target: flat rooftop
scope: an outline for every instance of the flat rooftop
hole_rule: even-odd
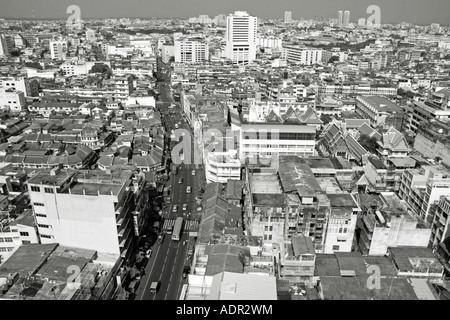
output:
[[[4,262],[0,267],[0,277],[7,277],[10,273],[33,274],[46,262],[48,258],[58,245],[57,242],[53,244],[38,244],[22,245],[11,255],[9,259]]]
[[[282,191],[280,183],[277,176],[275,174],[273,175],[262,175],[252,174],[254,175],[250,175],[250,180],[251,192],[254,193],[268,193],[273,194],[278,193],[282,193]]]

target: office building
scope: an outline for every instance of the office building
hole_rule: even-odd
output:
[[[250,63],[256,59],[256,45],[257,23],[257,18],[249,15],[246,11],[236,11],[235,13],[228,16],[227,19],[226,40],[225,57],[231,60],[235,64],[246,64]]]
[[[285,11],[284,20],[285,23],[291,23],[292,21],[292,12],[290,11]]]
[[[310,48],[295,46],[283,46],[283,55],[287,63],[295,64],[308,65],[312,65],[317,63],[321,63],[323,50],[322,49]]]
[[[175,53],[175,62],[186,63],[200,63],[205,61],[209,59],[209,45],[205,41],[190,39],[185,39],[181,40],[175,40],[174,43],[175,49],[174,47]]]
[[[350,21],[350,11],[345,11],[344,14],[343,22],[343,26],[346,27],[349,25]]]

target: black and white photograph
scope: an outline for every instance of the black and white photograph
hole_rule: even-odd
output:
[[[309,302],[326,311],[328,301],[387,301],[450,300],[450,0],[0,0],[0,299],[5,311],[8,299],[14,301],[95,300],[108,301],[110,312],[121,309],[115,300],[128,300],[128,320],[134,307],[150,317],[178,318],[190,316],[194,319],[252,315],[260,319],[298,313],[299,318]]]

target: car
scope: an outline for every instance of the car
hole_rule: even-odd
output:
[[[183,204],[182,209],[184,211],[186,211],[188,207],[188,205],[187,204]]]
[[[184,130],[182,133],[182,136],[185,136],[186,134]]]
[[[157,242],[156,242],[159,246],[164,240],[164,233],[160,233],[158,236]]]
[[[156,294],[158,291],[160,287],[161,282],[159,281],[155,282],[152,282],[150,288],[150,290],[149,290],[151,294]]]
[[[171,198],[169,197],[166,198],[166,203],[169,204],[171,203]]]
[[[179,184],[182,184],[183,183],[183,179],[181,177],[179,180]]]
[[[186,193],[189,193],[187,194],[191,193],[191,186],[187,186],[186,191]]]
[[[195,176],[196,175],[196,171],[194,170],[191,171],[192,176]]]
[[[178,205],[175,204],[173,207],[172,212],[176,213],[178,210]]]
[[[190,268],[191,270],[190,266],[184,266],[183,270],[182,277],[185,278],[189,275],[187,274],[190,274]]]
[[[152,254],[152,250],[150,249],[149,248],[146,252],[146,256],[145,254],[146,258],[150,258]]]

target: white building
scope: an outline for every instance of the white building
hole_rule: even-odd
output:
[[[260,156],[283,155],[296,155],[308,157],[315,155],[315,140],[316,128],[312,126],[293,124],[254,123],[241,124],[239,142],[240,157],[241,161],[250,157]]]
[[[9,258],[13,254],[15,250],[23,244],[37,244],[39,241],[37,230],[32,212],[29,210],[21,214],[16,219],[5,219],[0,222],[0,264]],[[7,196],[1,194],[0,199],[0,206],[4,207],[5,201],[5,197],[7,202]]]
[[[235,180],[241,180],[241,163],[239,159],[237,150],[228,150],[225,152],[211,152],[205,148],[204,151],[204,162],[206,182],[208,183],[215,182],[223,183],[227,183],[228,179]]]
[[[16,91],[20,91],[24,93],[26,97],[31,95],[31,91],[30,86],[28,79],[21,77],[16,78],[10,77],[3,77],[5,78],[0,78],[0,87],[2,87],[6,89],[11,88],[15,89]]]
[[[284,18],[284,22],[287,23],[291,23],[292,21],[292,12],[290,11],[285,11]]]
[[[321,49],[308,48],[304,47],[292,46],[283,46],[283,55],[287,63],[306,65],[312,65],[317,63],[321,63],[323,50]]]
[[[361,210],[358,205],[352,194],[346,193],[339,193],[337,194],[327,194],[327,196],[330,201],[330,211],[328,218],[324,242],[324,249],[323,253],[346,252],[351,252],[354,238],[358,214]]]
[[[95,35],[95,31],[91,29],[88,29],[85,33],[86,41],[89,42],[95,42],[97,40]]]
[[[104,64],[111,68],[111,65],[109,61],[88,61],[84,62],[80,61],[76,60],[78,61],[72,61],[61,64],[60,69],[68,76],[72,76],[85,75],[89,73],[89,72],[95,64]]]
[[[11,111],[12,112],[20,112],[25,108],[26,104],[25,96],[23,92],[21,91],[17,91],[13,88],[1,88],[0,86],[0,109],[5,109],[5,108]]]
[[[38,228],[41,244],[58,243],[62,245],[94,250],[103,255],[108,255],[116,259],[120,257],[129,258],[133,253],[133,238],[136,233],[137,224],[140,217],[131,212],[133,203],[132,193],[139,190],[128,174],[117,176],[105,175],[100,177],[96,174],[80,173],[57,169],[53,169],[49,171],[42,171],[28,181],[28,190]]]
[[[67,47],[67,41],[63,40],[60,40],[56,41],[50,41],[50,49],[51,59],[60,60],[64,60],[66,59]]]
[[[186,63],[200,63],[209,60],[209,46],[207,42],[201,41],[185,39],[186,40],[175,40],[174,43],[175,62]]]
[[[350,20],[350,11],[345,11],[344,13],[343,24],[345,27],[349,26]]]
[[[256,45],[257,23],[257,18],[249,15],[246,11],[237,11],[233,14],[230,14],[227,18],[226,40],[225,57],[232,60],[236,64],[247,64],[256,59]]]

